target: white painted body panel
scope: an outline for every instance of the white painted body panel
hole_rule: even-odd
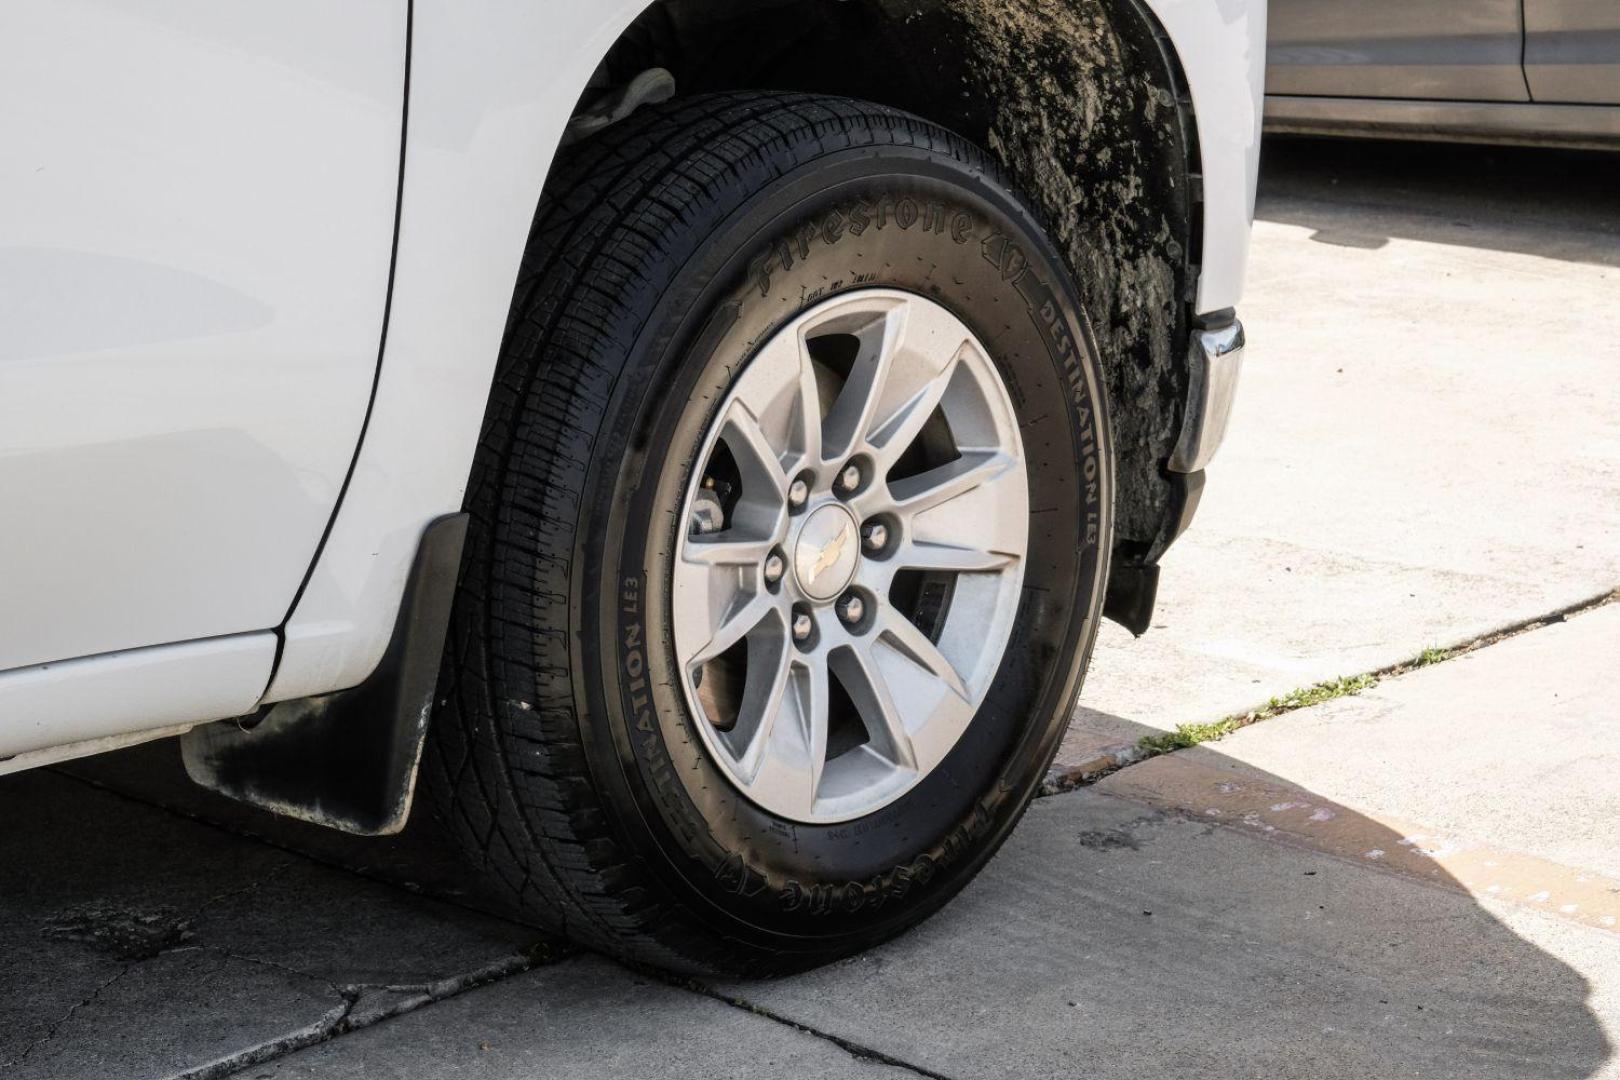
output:
[[[349,489],[314,574],[285,631],[284,653],[266,701],[280,701],[356,685],[378,664],[391,633],[406,576],[422,532],[431,519],[460,510],[518,267],[547,170],[579,94],[610,45],[645,5],[645,0],[612,0],[596,4],[500,0],[471,6],[453,0],[420,0],[415,4],[410,114],[392,317],[374,412]]]
[[[398,146],[398,89],[403,76],[403,0],[215,4],[212,0],[123,0],[96,8],[178,64],[195,63],[189,88],[264,74],[256,89],[308,106],[276,117],[263,96],[251,136],[224,123],[209,102],[175,88],[170,106],[208,134],[137,111],[125,118],[163,168],[134,161],[132,199],[154,200],[180,222],[203,204],[220,234],[173,237],[161,230],[132,234],[114,206],[78,201],[29,175],[28,138],[74,164],[83,184],[97,178],[93,149],[52,143],[8,108],[0,119],[0,274],[9,253],[55,244],[36,235],[38,215],[18,201],[86,215],[69,251],[155,264],[192,276],[157,308],[172,318],[195,305],[212,319],[118,345],[61,338],[66,313],[23,321],[66,374],[49,387],[27,383],[44,366],[0,352],[0,496],[7,514],[25,497],[73,527],[26,541],[60,543],[60,555],[32,559],[22,541],[0,530],[0,568],[39,561],[60,597],[115,596],[107,616],[85,619],[46,602],[43,585],[14,586],[0,610],[0,654],[33,659],[276,626],[314,552],[364,413],[382,315]],[[303,594],[283,627],[284,647],[264,702],[291,699],[355,686],[373,670],[387,646],[418,540],[431,520],[460,509],[527,230],[566,122],[592,70],[646,1],[415,0],[409,114],[390,324],[372,414],[349,484]],[[1241,295],[1258,157],[1264,61],[1265,0],[1149,0],[1181,56],[1194,104],[1202,151],[1205,208],[1199,310],[1233,307]],[[88,713],[94,722],[69,724],[70,709],[43,708],[48,688],[78,708],[108,678],[86,666],[55,665],[55,680],[0,700],[0,739],[17,726],[20,707],[61,726],[49,741],[67,743],[250,711],[272,661],[227,670],[215,656],[177,651],[164,658],[169,698],[154,687],[132,708]],[[6,32],[89,16],[80,0],[22,0],[0,12],[0,101],[25,99],[40,80],[69,95],[68,80]],[[232,58],[223,72],[142,21],[157,8],[218,26]],[[157,485],[120,457],[154,447],[195,456],[197,475],[169,471],[176,483]],[[109,506],[130,522],[123,544],[98,564],[94,536]],[[170,392],[141,383],[104,393],[137,360]],[[238,31],[269,13],[286,32],[249,44]],[[98,438],[74,415],[92,400],[111,434]],[[110,54],[105,60],[126,82],[156,76]],[[162,185],[194,170],[210,182],[189,184],[185,200]],[[231,185],[261,182],[262,203],[247,207]],[[133,420],[128,397],[143,392],[149,409]],[[2,397],[27,390],[26,406]],[[0,326],[0,350],[16,331]],[[370,30],[373,49],[353,47]],[[199,491],[216,502],[201,514]]]
[[[131,733],[206,721],[250,712],[274,662],[275,634],[262,632],[120,652],[0,673],[0,772],[8,771],[5,759],[63,745],[91,742]]]
[[[0,499],[0,671],[71,657],[275,627],[285,618],[329,519],[355,449],[375,372],[392,243],[404,83],[406,0],[235,0],[7,0],[0,10]],[[16,717],[0,713],[0,741]]]
[[[372,420],[353,480],[310,584],[287,626],[284,653],[266,701],[284,700],[356,685],[376,666],[386,646],[417,540],[431,519],[460,510],[476,439],[527,232],[550,162],[581,88],[615,39],[645,5],[639,0],[583,4],[496,0],[473,7],[448,0],[417,0],[409,132],[392,321]],[[1148,0],[1181,55],[1195,105],[1204,167],[1205,229],[1198,307],[1206,312],[1236,305],[1242,291],[1257,171],[1263,91],[1265,20],[1264,0]]]
[[[1146,0],[1169,34],[1185,70],[1198,129],[1203,174],[1204,224],[1201,273],[1195,303],[1200,314],[1238,306],[1246,273],[1258,173],[1264,92],[1267,6],[1264,0]]]

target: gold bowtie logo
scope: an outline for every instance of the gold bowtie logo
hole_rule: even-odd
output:
[[[836,563],[839,559],[849,539],[852,529],[846,522],[837,534],[820,552],[813,563],[810,576],[813,582],[822,572]]]

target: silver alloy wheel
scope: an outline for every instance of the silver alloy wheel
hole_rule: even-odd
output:
[[[985,349],[960,319],[926,297],[896,290],[872,289],[846,294],[808,310],[768,340],[735,380],[707,433],[684,502],[672,584],[673,635],[682,688],[709,753],[745,797],[779,817],[803,823],[832,823],[865,816],[900,797],[934,769],[960,738],[982,703],[1007,646],[1020,596],[1028,538],[1028,483],[1023,449],[1010,397]]]

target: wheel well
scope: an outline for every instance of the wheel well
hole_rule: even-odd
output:
[[[1155,560],[1173,538],[1187,489],[1163,468],[1179,435],[1188,380],[1186,347],[1201,231],[1196,131],[1182,73],[1162,29],[1138,0],[742,0],[659,0],[645,10],[611,49],[593,83],[620,85],[651,66],[669,69],[681,94],[734,89],[786,89],[846,95],[902,108],[953,129],[989,150],[1037,206],[1074,273],[1100,350],[1111,405],[1119,472],[1115,561],[1137,565]]]

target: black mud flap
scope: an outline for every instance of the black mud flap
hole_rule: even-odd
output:
[[[1134,636],[1141,637],[1150,627],[1155,604],[1160,571],[1157,565],[1132,566],[1120,565],[1111,570],[1105,597],[1103,616],[1127,628]]]
[[[1140,638],[1151,626],[1159,579],[1158,561],[1171,544],[1185,532],[1196,513],[1204,486],[1204,472],[1190,474],[1168,474],[1171,487],[1170,515],[1162,532],[1163,542],[1146,552],[1130,553],[1115,552],[1105,598],[1103,616],[1123,626]]]
[[[403,596],[393,635],[383,659],[366,681],[349,690],[274,704],[256,724],[235,720],[200,726],[181,738],[186,771],[199,785],[261,808],[360,835],[385,835],[400,832],[409,814],[418,765],[427,730],[467,524],[465,513],[440,517],[426,528]]]

